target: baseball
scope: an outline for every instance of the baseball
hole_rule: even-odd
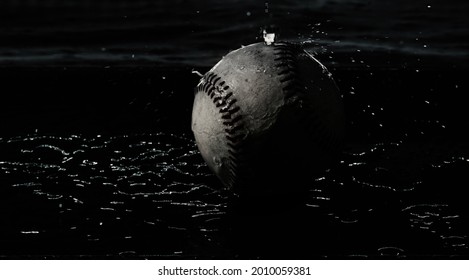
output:
[[[192,114],[192,128],[198,149],[209,167],[227,188],[238,194],[253,192],[285,191],[312,178],[313,173],[324,168],[333,160],[341,145],[344,134],[344,114],[339,91],[328,70],[315,58],[296,44],[280,42],[272,44],[256,43],[230,52],[202,77],[196,88]]]

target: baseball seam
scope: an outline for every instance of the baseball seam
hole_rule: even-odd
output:
[[[303,101],[307,93],[304,85],[298,73],[298,62],[297,58],[300,53],[305,51],[290,43],[282,42],[274,44],[274,49],[276,66],[278,70],[279,80],[282,85],[282,89],[285,97],[287,99],[293,96],[299,96],[299,103],[302,108],[301,112],[300,120],[309,132],[311,139],[322,147],[328,150],[332,150],[339,143],[338,138],[327,131],[324,126],[319,121],[320,119],[316,111],[311,108],[307,105],[302,106]]]
[[[243,156],[242,140],[245,138],[243,117],[240,113],[240,108],[237,103],[237,99],[232,95],[234,95],[230,88],[222,78],[213,72],[206,73],[196,89],[197,92],[204,92],[212,101],[221,115],[222,122],[225,127],[224,130],[228,148],[228,157],[230,161],[228,164],[227,169],[229,173],[227,178],[229,187],[232,188],[239,182],[239,170]]]

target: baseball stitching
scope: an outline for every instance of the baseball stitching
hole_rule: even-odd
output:
[[[239,181],[239,176],[241,163],[244,157],[243,154],[242,140],[245,138],[243,117],[240,113],[240,108],[237,104],[237,100],[233,97],[233,93],[223,79],[213,72],[209,72],[204,75],[203,80],[195,90],[199,92],[205,92],[209,97],[217,108],[223,120],[225,135],[227,142],[230,162],[228,166],[229,177],[228,178],[229,185],[232,189]]]
[[[339,142],[339,139],[327,132],[323,124],[319,122],[320,119],[315,110],[307,105],[303,106],[305,95],[306,97],[306,88],[299,76],[298,71],[298,62],[297,58],[299,54],[304,52],[304,50],[293,44],[285,42],[281,42],[274,45],[274,49],[276,57],[274,60],[276,62],[275,66],[279,69],[278,75],[281,76],[279,80],[282,85],[282,89],[286,99],[296,95],[298,98],[297,102],[302,109],[300,111],[300,121],[304,127],[308,130],[308,134],[314,142],[318,143],[322,147],[330,151],[334,149]]]

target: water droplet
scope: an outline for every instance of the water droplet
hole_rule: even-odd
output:
[[[270,44],[274,43],[275,37],[275,33],[268,33],[265,29],[263,32],[263,36],[265,44],[268,45],[272,45]]]
[[[246,13],[247,16],[251,16],[251,12],[249,11],[247,12]]]
[[[190,72],[199,76],[199,77],[203,77],[203,73],[202,75],[199,71],[193,70]]]
[[[38,231],[21,231],[22,234],[37,234],[40,232]]]
[[[428,5],[427,8],[431,8],[431,5]]]

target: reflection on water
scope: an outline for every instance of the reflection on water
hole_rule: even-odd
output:
[[[32,249],[20,244],[2,244],[2,248],[11,248],[2,252],[2,254],[40,251],[49,254],[75,254],[86,247],[90,254],[119,254],[128,246],[142,254],[160,255],[191,254],[193,244],[184,244],[193,241],[185,236],[195,234],[195,239],[205,240],[213,235],[214,225],[224,212],[226,200],[207,183],[212,181],[191,140],[181,135],[154,134],[150,135],[125,135],[105,137],[98,135],[89,138],[77,135],[59,136],[34,135],[1,139],[2,160],[0,164],[2,187],[2,218],[3,222],[2,241],[6,243],[9,237],[18,242],[29,238],[40,242],[31,244]],[[129,244],[139,244],[135,249]]]
[[[413,143],[380,143],[370,147],[350,147],[345,151],[339,164],[311,180],[306,202],[293,208],[280,204],[273,209],[258,212],[240,213],[230,210],[230,196],[220,191],[220,184],[205,166],[190,136],[161,133],[104,136],[58,135],[51,136],[34,134],[0,139],[1,162],[0,167],[2,210],[1,221],[4,229],[1,234],[2,255],[76,255],[111,257],[164,257],[171,256],[192,257],[253,257],[312,258],[324,256],[361,257],[398,257],[426,255],[465,255],[468,251],[467,232],[464,225],[467,221],[460,207],[465,207],[457,197],[464,192],[455,186],[440,186],[434,182],[435,177],[443,181],[457,170],[468,169],[469,161],[462,157],[442,158],[428,154],[426,149],[439,147],[415,147]],[[409,158],[407,151],[415,151],[420,154]]]

